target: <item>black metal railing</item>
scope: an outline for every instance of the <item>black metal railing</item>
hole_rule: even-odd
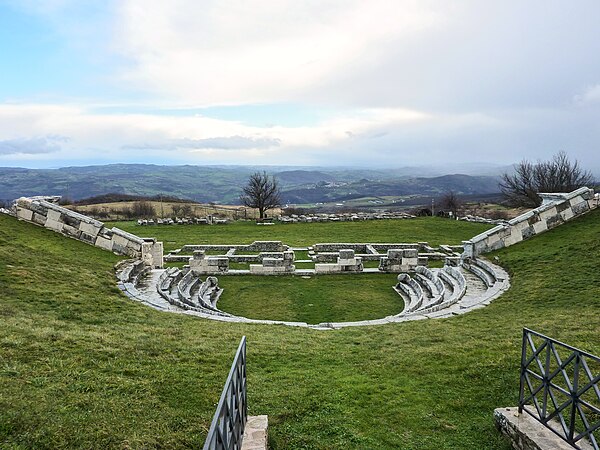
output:
[[[223,390],[215,413],[203,448],[204,450],[241,449],[244,430],[247,419],[246,364],[246,338],[244,335],[241,340]]]
[[[519,404],[519,413],[526,412],[577,449],[581,449],[584,441],[588,441],[595,450],[599,449],[598,440],[600,436],[600,358],[591,354],[565,344],[524,327],[523,333]]]

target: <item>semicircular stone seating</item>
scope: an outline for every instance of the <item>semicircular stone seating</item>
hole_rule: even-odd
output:
[[[158,309],[178,313],[194,315],[219,321],[271,324],[279,324],[320,329],[333,329],[354,326],[376,325],[414,320],[449,317],[467,312],[474,309],[484,307],[506,290],[510,286],[508,275],[502,268],[482,258],[447,258],[446,263],[442,268],[428,268],[424,266],[417,266],[414,273],[402,273],[398,275],[398,283],[392,288],[403,298],[404,308],[400,313],[379,319],[350,322],[322,323],[313,325],[302,322],[293,322],[251,319],[233,315],[218,309],[217,303],[223,289],[219,287],[217,278],[210,276],[203,279],[187,266],[182,269],[172,267],[167,269],[150,269],[139,261],[127,261],[117,266],[117,275],[119,286],[129,297]]]

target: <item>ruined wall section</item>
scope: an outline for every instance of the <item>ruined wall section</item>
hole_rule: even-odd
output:
[[[163,243],[151,238],[142,238],[114,227],[110,229],[105,227],[104,223],[73,211],[46,200],[46,197],[36,197],[30,198],[22,197],[15,203],[15,211],[18,219],[36,224],[60,233],[64,235],[118,254],[141,260],[152,267],[163,268]]]
[[[542,205],[507,222],[499,225],[464,242],[463,258],[469,258],[515,244],[580,216],[598,207],[598,196],[594,194],[593,189],[583,187],[570,193],[539,194],[543,200]]]

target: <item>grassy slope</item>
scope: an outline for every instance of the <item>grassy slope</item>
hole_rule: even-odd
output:
[[[600,210],[590,215],[498,254],[503,265],[513,274],[513,288],[490,306],[457,318],[324,332],[273,326],[225,324],[157,312],[123,298],[115,288],[111,269],[115,256],[39,228],[0,215],[0,447],[168,448],[201,445],[239,338],[247,334],[250,414],[269,414],[271,448],[509,449],[493,427],[492,408],[516,404],[521,327],[528,326],[592,352],[600,353],[598,334],[600,327]]]
[[[241,244],[250,243],[256,240],[279,240],[291,246],[304,246],[326,242],[354,242],[393,243],[426,241],[432,244],[460,244],[462,239],[467,239],[490,228],[489,225],[450,220],[437,218],[419,218],[407,220],[388,220],[357,222],[294,224],[278,224],[270,226],[258,226],[253,222],[237,222],[227,225],[202,226],[204,225],[139,226],[134,222],[112,222],[108,224],[139,235],[156,237],[164,242],[166,250],[178,248],[185,244]]]

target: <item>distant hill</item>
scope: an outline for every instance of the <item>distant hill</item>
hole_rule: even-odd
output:
[[[335,181],[337,179],[332,175],[320,171],[298,170],[291,171],[284,171],[275,173],[275,175],[283,185],[291,185],[314,184],[324,181],[327,182]]]
[[[170,196],[205,203],[238,204],[241,191],[250,174],[258,170],[269,170],[263,167],[239,166],[224,167],[210,166],[163,166],[143,164],[112,164],[108,165],[46,169],[0,168],[0,200],[11,200],[21,196],[44,195],[62,195],[74,200],[104,195],[109,193],[127,196]],[[432,177],[422,175],[419,168],[384,169],[320,168],[292,168],[278,167],[271,171],[281,182],[284,203],[300,204],[337,201],[370,196],[435,196],[451,190],[463,195],[489,194],[498,192],[498,176],[446,175]]]
[[[296,188],[283,191],[283,199],[285,203],[329,202],[350,200],[355,198],[368,197],[403,196],[415,195],[431,197],[437,197],[449,191],[453,191],[460,195],[466,195],[470,196],[477,195],[494,194],[499,192],[497,177],[485,176],[451,175],[446,175],[439,177],[430,177],[410,178],[393,181],[373,181],[364,179],[352,183]]]

